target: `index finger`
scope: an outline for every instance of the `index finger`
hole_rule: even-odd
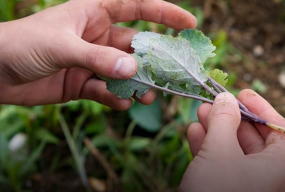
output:
[[[196,18],[192,14],[181,8],[173,4],[160,0],[108,0],[101,2],[101,6],[105,8],[110,18],[113,23],[117,22],[121,22],[137,20],[142,20],[154,22],[163,24],[172,28],[180,30],[186,28],[195,28],[197,23]]]

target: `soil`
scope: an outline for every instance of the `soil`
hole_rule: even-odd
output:
[[[285,91],[281,84],[284,81],[279,80],[279,75],[285,71],[285,27],[284,23],[285,19],[285,5],[280,2],[271,0],[266,0],[262,1],[258,0],[233,0],[229,1],[219,0],[194,0],[193,4],[196,6],[200,6],[204,12],[205,20],[202,29],[208,32],[211,32],[219,30],[225,30],[228,35],[228,39],[235,48],[247,58],[240,61],[236,61],[233,59],[229,59],[230,63],[223,65],[227,72],[235,71],[238,77],[234,85],[235,87],[240,89],[251,88],[252,83],[255,79],[259,79],[266,87],[267,91],[263,93],[260,93],[278,112],[285,116]]]

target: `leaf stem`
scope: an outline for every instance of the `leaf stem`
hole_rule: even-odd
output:
[[[157,85],[146,82],[140,81],[137,79],[133,78],[131,79],[137,82],[148,86],[162,91],[177,95],[184,97],[190,98],[202,101],[213,104],[213,101],[204,97],[203,97],[196,95],[188,94],[172,90],[162,87],[158,86]]]
[[[229,92],[229,91],[213,79],[212,79],[210,76],[208,80],[213,87],[217,87],[219,89],[223,92]],[[238,101],[239,106],[243,111],[251,113],[239,100]]]
[[[198,78],[194,75],[193,74],[192,72],[187,69],[187,66],[186,68],[183,64],[182,66],[187,73],[199,84],[207,91],[214,96],[215,96],[219,93],[217,93],[210,88],[206,83]]]
[[[208,81],[213,87],[216,92],[218,93],[225,92],[221,90],[220,89],[212,80],[214,79],[209,78]]]

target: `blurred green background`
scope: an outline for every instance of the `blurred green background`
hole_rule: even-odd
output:
[[[156,100],[151,106],[146,106],[136,103],[127,111],[123,112],[116,111],[92,101],[74,101],[63,104],[29,107],[25,107],[9,105],[0,105],[0,192],[16,191],[31,192],[100,191],[148,191],[152,192],[162,191],[166,192],[176,191],[184,172],[192,158],[186,136],[187,127],[192,122],[197,121],[197,109],[201,102],[176,96],[163,97],[158,91]],[[193,13],[198,19],[198,28],[211,38],[217,48],[215,57],[206,62],[206,68],[220,68],[229,73],[228,89],[236,95],[243,88],[251,88],[260,93],[283,115],[285,114],[284,82],[285,68],[285,49],[284,45],[285,29],[285,19],[284,0],[266,0],[262,1],[248,0],[172,0],[172,2]],[[64,2],[64,0],[0,0],[0,21],[4,22],[24,17],[47,8]],[[130,27],[143,31],[154,31],[160,33],[175,35],[177,31],[158,24],[141,21],[126,22],[117,24],[121,26]]]

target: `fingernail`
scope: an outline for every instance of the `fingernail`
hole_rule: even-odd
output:
[[[226,93],[221,93],[217,95],[214,101],[214,105],[220,103],[231,103],[235,105],[237,105],[237,101],[236,99],[232,94],[225,92]]]
[[[116,65],[115,66],[115,71],[119,76],[124,77],[126,78],[132,76],[130,75],[134,72],[135,66],[135,62],[133,58],[129,57],[120,57],[117,61]]]

